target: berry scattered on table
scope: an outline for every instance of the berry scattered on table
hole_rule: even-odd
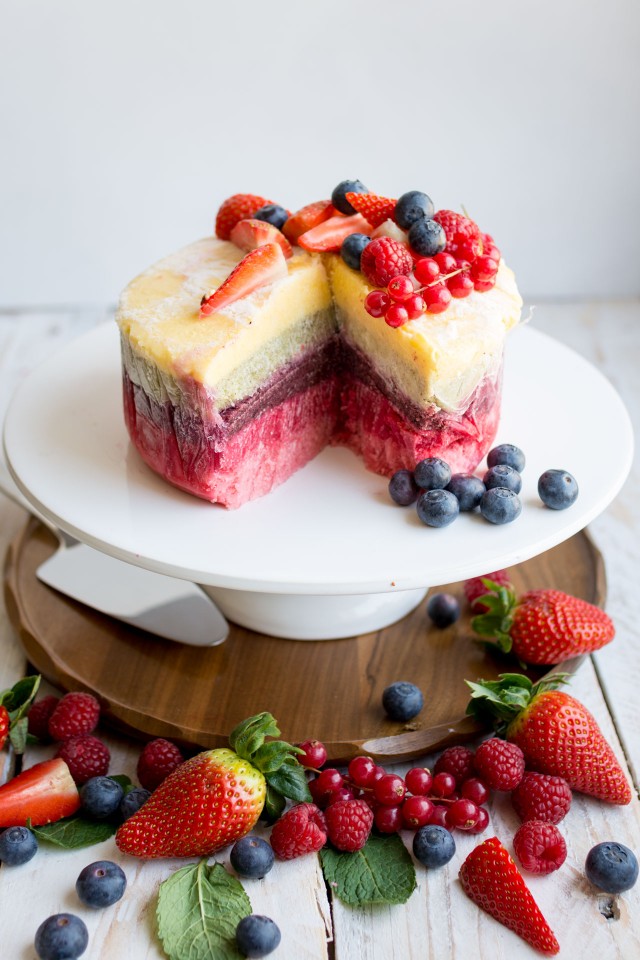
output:
[[[141,787],[135,787],[124,796],[119,807],[119,813],[122,820],[126,820],[138,811],[149,798],[152,795],[150,791]]]
[[[325,816],[329,840],[339,850],[350,852],[355,852],[364,846],[370,834],[374,819],[374,813],[363,799],[349,799],[330,804],[325,811]]]
[[[298,755],[298,761],[302,766],[314,769],[318,769],[326,763],[327,759],[327,750],[324,744],[316,739],[305,740],[298,748],[304,752]]]
[[[123,788],[117,781],[105,776],[98,776],[90,779],[81,787],[80,794],[82,805],[84,812],[94,819],[104,819],[113,815],[118,809],[124,796]]]
[[[270,201],[261,196],[250,194],[236,194],[224,200],[218,211],[215,224],[215,233],[218,238],[224,240],[229,240],[233,227],[241,220],[254,217],[255,212]]]
[[[401,804],[406,794],[406,786],[403,778],[396,774],[392,773],[386,773],[376,780],[373,785],[373,795],[378,802],[384,805],[393,806],[397,806]]]
[[[293,806],[275,823],[271,833],[270,842],[276,856],[282,860],[294,859],[299,856],[318,851],[325,845],[327,838],[327,826],[324,814],[315,804],[307,803],[301,803]]]
[[[487,464],[489,468],[499,465],[506,465],[511,467],[519,473],[523,471],[526,463],[526,459],[522,450],[514,444],[506,444],[499,445],[491,449],[487,456]]]
[[[459,505],[460,512],[469,512],[476,509],[480,504],[483,495],[486,489],[484,484],[481,479],[473,475],[467,474],[454,474],[445,488],[455,495]]]
[[[545,505],[554,510],[564,510],[571,506],[577,499],[579,492],[578,485],[574,477],[568,471],[556,469],[545,470],[538,480],[538,494]]]
[[[428,219],[420,218],[411,225],[408,235],[410,247],[422,257],[431,257],[445,250],[447,242],[445,233],[441,225],[434,219]]]
[[[36,854],[38,847],[37,839],[31,830],[24,826],[13,826],[0,832],[0,862],[8,866],[15,866],[23,864],[31,860]]]
[[[80,918],[72,914],[66,913],[60,913],[50,917],[39,926],[35,936],[35,949],[40,960],[74,960],[82,955],[88,946],[88,931],[86,926]]]
[[[393,238],[383,236],[371,241],[363,250],[361,261],[361,270],[368,282],[377,287],[385,287],[394,278],[399,275],[410,275],[413,265],[413,260],[406,246]]]
[[[455,496],[446,489],[432,489],[423,491],[418,498],[416,508],[419,519],[426,525],[432,527],[444,527],[453,522],[459,516],[459,505]]]
[[[110,752],[106,745],[96,737],[88,734],[70,737],[60,747],[56,756],[65,761],[76,784],[81,785],[93,777],[105,776],[108,772],[110,761]]]
[[[476,823],[472,827],[468,828],[466,832],[472,834],[478,834],[484,832],[488,826],[490,822],[489,814],[485,807],[480,806],[478,812]]]
[[[490,789],[500,791],[511,791],[515,789],[523,778],[525,767],[525,760],[523,752],[516,744],[494,737],[482,742],[475,751],[474,764],[476,770],[482,780]]]
[[[595,845],[589,852],[586,859],[585,867],[587,878],[597,887],[608,893],[614,894],[623,892],[633,887],[638,879],[638,861],[634,852],[622,843],[606,841]]]
[[[498,487],[506,488],[516,494],[520,493],[522,486],[522,480],[520,474],[511,467],[505,464],[500,464],[488,469],[483,476],[482,481],[486,490],[489,490]]]
[[[340,771],[335,768],[324,768],[316,778],[310,781],[309,786],[314,801],[319,807],[324,808],[331,800],[336,792],[342,788],[344,784],[344,780]]]
[[[416,482],[412,471],[406,469],[402,469],[395,472],[390,479],[388,487],[391,498],[395,503],[401,506],[407,506],[415,503],[419,494],[420,490]]]
[[[487,585],[484,581],[488,581],[498,586],[511,587],[508,571],[502,569],[484,575],[479,577],[470,578],[464,582],[463,587],[467,600],[471,607],[476,613],[485,612],[489,610],[488,606],[480,601],[480,599],[491,592],[491,587]]]
[[[184,762],[184,758],[179,748],[172,742],[163,738],[158,738],[149,742],[144,746],[137,763],[137,776],[142,786],[150,791],[155,790],[180,764]]]
[[[453,801],[447,811],[447,823],[450,828],[455,828],[464,831],[469,831],[476,825],[480,812],[480,807],[473,801],[467,798],[461,797]]]
[[[405,779],[407,789],[412,795],[419,796],[427,796],[430,792],[433,781],[433,777],[430,770],[425,767],[415,767],[406,772]]]
[[[281,942],[281,933],[279,927],[271,918],[262,915],[252,914],[243,918],[238,924],[236,931],[236,944],[241,954],[248,958],[259,958],[267,955],[275,950]]]
[[[374,815],[374,823],[377,830],[384,834],[392,834],[397,832],[406,825],[403,815],[403,806],[393,806],[395,807],[381,805],[375,808]]]
[[[559,823],[566,815],[570,808],[572,800],[572,792],[564,778],[530,771],[526,771],[521,781],[511,794],[512,805],[522,821],[537,820],[553,824]]]
[[[442,770],[434,774],[431,790],[432,796],[440,799],[449,798],[454,795],[457,785],[455,776],[448,772]]]
[[[348,266],[355,270],[360,270],[362,253],[365,248],[371,241],[367,235],[360,233],[352,233],[343,240],[340,250],[341,257]]]
[[[92,863],[83,868],[76,881],[76,891],[79,898],[84,905],[95,909],[107,907],[115,903],[121,899],[126,889],[126,875],[119,865],[111,861],[101,860]]]
[[[81,692],[72,692],[64,695],[57,704],[49,719],[48,728],[51,738],[58,741],[64,741],[79,735],[92,733],[98,724],[100,713],[100,706],[96,698],[90,694]]]
[[[405,681],[397,681],[385,688],[382,695],[382,705],[388,716],[393,720],[405,722],[412,719],[419,714],[424,705],[424,697],[421,690],[413,683]]]
[[[434,809],[434,802],[425,796],[415,795],[405,797],[401,806],[403,825],[410,829],[415,830],[429,823]]]
[[[460,786],[464,781],[474,776],[474,751],[463,745],[458,745],[446,748],[434,765],[434,774],[445,773],[451,774],[454,778],[456,786]]]
[[[550,823],[536,820],[528,820],[521,825],[514,837],[514,849],[516,856],[522,867],[533,873],[540,874],[548,874],[560,868],[567,858],[567,848],[564,838],[556,826]]]
[[[49,732],[49,720],[60,699],[52,695],[48,695],[35,701],[29,710],[28,715],[28,732],[42,743],[47,743],[51,742],[52,738]]]
[[[68,766],[62,759],[53,759],[39,763],[22,772],[0,787],[0,827],[26,826],[28,819],[35,826],[51,823],[74,814],[80,808],[80,797]]]
[[[347,193],[367,194],[369,191],[360,180],[343,180],[336,186],[332,192],[331,199],[334,208],[343,214],[349,215],[357,212],[347,198]]]
[[[500,525],[512,522],[519,517],[522,509],[520,498],[513,491],[503,487],[496,487],[485,492],[480,503],[480,510],[484,518],[493,524]]]
[[[355,785],[362,788],[373,786],[377,776],[379,768],[371,758],[366,756],[356,756],[349,762],[348,769],[348,775]]]
[[[237,841],[233,846],[230,853],[230,863],[237,874],[242,877],[252,879],[263,879],[273,866],[275,860],[273,849],[264,839],[249,834]]]
[[[254,213],[253,219],[261,220],[281,230],[289,216],[289,212],[284,207],[271,203],[262,206]]]
[[[448,464],[440,458],[427,458],[418,462],[414,471],[414,477],[418,486],[426,490],[442,489],[446,488],[451,479],[451,470]]]
[[[412,847],[414,855],[419,862],[429,869],[437,869],[447,864],[454,856],[456,849],[455,841],[450,831],[444,827],[433,824],[429,824],[419,829],[414,836]]]
[[[464,779],[460,786],[461,796],[472,801],[479,806],[485,804],[489,798],[490,794],[489,787],[479,778],[470,776],[466,779]]]
[[[442,629],[449,627],[459,619],[461,611],[459,602],[452,594],[446,593],[437,593],[430,597],[427,604],[427,614],[437,628]]]

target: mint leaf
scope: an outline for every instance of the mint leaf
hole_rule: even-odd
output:
[[[45,841],[67,849],[76,849],[102,842],[108,839],[115,834],[118,825],[105,821],[92,821],[80,816],[74,816],[49,824],[30,828],[39,840]]]
[[[407,902],[416,885],[416,876],[412,859],[399,836],[391,835],[386,837],[371,836],[363,848],[353,853],[340,852],[328,847],[320,851],[321,860],[325,879],[333,893],[346,904],[354,906],[379,903],[400,904]]]
[[[158,934],[169,960],[240,960],[241,956],[236,945],[235,932],[240,920],[252,912],[251,904],[240,882],[229,874],[220,862],[209,866],[204,858],[199,863],[181,868],[160,885],[157,908]]]

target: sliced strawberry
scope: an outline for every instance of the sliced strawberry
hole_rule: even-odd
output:
[[[282,229],[285,236],[294,244],[300,236],[331,217],[335,215],[335,210],[330,200],[322,200],[306,205],[288,218]]]
[[[18,775],[0,788],[0,827],[17,826],[25,826],[28,819],[35,826],[51,823],[75,813],[80,808],[80,797],[67,765],[63,760],[58,758],[39,763]]]
[[[293,251],[290,243],[280,230],[272,224],[256,219],[245,219],[238,222],[231,231],[230,240],[243,251],[251,251],[267,243],[275,243],[279,245],[286,259],[292,257]]]
[[[237,222],[243,219],[252,217],[263,206],[271,202],[263,197],[251,194],[236,194],[224,200],[217,213],[215,227],[215,233],[218,238],[224,240],[229,240],[231,231]]]
[[[368,193],[346,193],[346,199],[356,211],[364,216],[368,223],[370,223],[374,228],[380,226],[386,219],[394,220],[395,209],[397,201],[394,199],[384,197]]]
[[[260,287],[286,277],[288,272],[285,257],[279,244],[268,243],[248,253],[237,265],[231,273],[216,290],[202,300],[200,308],[201,316],[206,316],[223,309],[238,300],[247,296]]]
[[[301,235],[298,240],[299,245],[308,251],[323,252],[339,251],[344,239],[354,233],[361,233],[369,236],[373,228],[361,214],[349,216],[336,215]]]

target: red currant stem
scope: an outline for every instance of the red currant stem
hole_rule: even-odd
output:
[[[428,288],[433,287],[439,285],[443,282],[461,273],[465,272],[463,268],[460,268],[447,274],[441,275],[434,281],[424,286],[417,288],[413,293],[419,294]]]

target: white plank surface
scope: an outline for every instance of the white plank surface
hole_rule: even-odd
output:
[[[273,956],[279,960],[330,957],[334,939],[336,960],[398,960],[406,958],[534,957],[530,947],[479,911],[463,894],[456,877],[459,864],[478,839],[457,834],[458,853],[447,869],[428,873],[418,865],[418,887],[407,906],[356,910],[335,902],[330,907],[316,856],[276,866],[267,879],[245,884],[255,910],[273,916],[282,927],[283,942]],[[44,847],[31,863],[19,868],[0,867],[0,955],[3,960],[26,960],[33,957],[33,936],[41,920],[63,909],[82,915],[91,932],[87,958],[158,958],[164,956],[155,934],[154,915],[158,884],[183,861],[141,862],[120,856],[111,840],[75,853]],[[545,878],[526,878],[561,944],[561,957],[579,957],[586,951],[602,960],[640,957],[640,926],[632,921],[640,912],[640,885],[621,897],[598,896],[583,877],[583,861],[592,844],[609,838],[623,841],[640,853],[640,806],[637,799],[625,809],[576,796],[571,812],[561,826],[570,850],[566,865],[557,873]],[[572,690],[592,711],[624,764],[618,733],[634,770],[640,763],[640,739],[635,718],[640,665],[637,642],[640,602],[632,584],[637,574],[640,519],[633,494],[636,484],[629,483],[593,530],[606,559],[609,583],[608,609],[619,627],[616,642],[596,658],[602,689],[591,661],[586,663],[572,683]],[[567,342],[597,363],[618,387],[637,420],[639,394],[636,379],[640,309],[637,304],[593,305],[542,305],[535,314],[535,325]],[[104,310],[0,316],[0,413],[6,404],[13,386],[37,360],[46,358],[55,346],[106,316]],[[100,858],[118,859],[128,875],[128,891],[123,901],[103,912],[89,911],[78,903],[74,890],[75,878],[85,864]],[[24,671],[24,658],[0,606],[0,684],[9,685]],[[509,848],[518,822],[506,797],[496,797],[491,806],[492,828]],[[113,756],[112,771],[134,775],[139,745],[108,734]],[[2,552],[23,521],[23,512],[0,496],[0,548]],[[52,747],[29,751],[28,764],[52,753]],[[613,912],[613,919],[606,919],[601,910]]]

